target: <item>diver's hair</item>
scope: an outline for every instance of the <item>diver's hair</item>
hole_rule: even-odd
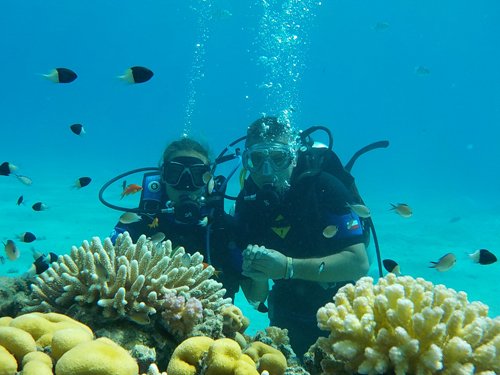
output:
[[[288,144],[294,144],[296,140],[296,133],[290,125],[289,123],[286,123],[273,116],[264,116],[254,122],[247,128],[247,136],[245,144],[245,148],[253,144],[263,142],[278,142]]]
[[[179,140],[171,142],[165,149],[163,154],[162,163],[170,161],[173,154],[179,151],[194,151],[204,156],[210,164],[209,152],[207,147],[205,147],[200,143],[188,137],[184,137]]]

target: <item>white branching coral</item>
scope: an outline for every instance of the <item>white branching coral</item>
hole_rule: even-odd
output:
[[[181,316],[194,321],[185,321],[186,327],[191,327],[199,322],[201,315],[200,310],[216,312],[232,301],[224,298],[225,290],[220,283],[210,278],[214,273],[214,267],[203,265],[203,257],[200,253],[187,254],[182,247],[173,250],[170,240],[155,245],[142,235],[134,245],[127,232],[118,236],[114,246],[107,237],[103,245],[98,237],[94,237],[90,244],[85,240],[79,248],[73,246],[69,255],[63,255],[46,271],[37,277],[32,287],[34,300],[33,304],[37,310],[54,311],[64,311],[76,305],[97,308],[104,317],[110,319],[127,318],[141,324],[148,324],[151,317],[160,318],[163,312],[173,307],[167,302],[177,298],[188,302],[187,312]]]
[[[400,277],[390,274],[374,285],[371,277],[361,278],[355,285],[349,284],[339,290],[334,299],[335,303],[329,303],[317,311],[318,328],[330,331],[329,338],[320,338],[307,355],[317,356],[314,361],[321,364],[321,374],[382,374],[386,373],[405,374],[447,374],[451,375],[472,374],[492,375],[500,373],[500,317],[488,318],[488,307],[480,302],[469,303],[465,292],[457,292],[442,285],[435,285],[420,278]]]

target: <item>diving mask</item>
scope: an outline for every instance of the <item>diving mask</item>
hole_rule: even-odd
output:
[[[203,187],[208,183],[211,178],[210,168],[211,167],[198,158],[185,156],[173,158],[171,161],[166,162],[162,167],[162,178],[165,183],[177,190],[194,191]]]
[[[289,167],[295,156],[293,149],[289,146],[281,143],[259,143],[247,148],[243,154],[243,164],[246,169],[251,172],[259,172],[266,175],[282,171]]]

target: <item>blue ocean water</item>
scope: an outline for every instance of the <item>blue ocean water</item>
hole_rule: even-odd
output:
[[[484,247],[500,255],[500,176],[498,165],[500,158],[500,50],[500,5],[495,1],[409,1],[213,0],[157,1],[3,1],[0,16],[0,41],[2,81],[0,92],[1,158],[18,166],[20,173],[34,179],[29,188],[13,178],[0,177],[0,237],[5,240],[27,230],[39,233],[46,239],[35,247],[60,253],[95,235],[107,236],[119,214],[101,205],[96,196],[101,185],[115,175],[133,168],[156,165],[166,144],[186,133],[208,143],[215,155],[230,142],[245,133],[246,127],[263,113],[285,116],[298,130],[320,124],[332,129],[335,149],[344,161],[365,144],[387,138],[392,143],[388,149],[374,151],[360,159],[353,170],[361,193],[372,210],[384,258],[399,260],[403,273],[466,291],[472,300],[479,299],[490,305],[492,315],[499,315],[498,263],[486,267],[473,264],[465,254]],[[131,86],[115,78],[134,65],[146,66],[156,73],[150,82]],[[72,68],[79,76],[72,84],[57,85],[41,77],[56,67]],[[444,274],[428,268],[428,264],[449,251],[457,254],[457,266]],[[22,256],[18,262],[0,266],[0,275],[15,269],[20,274],[31,262],[30,245],[21,244]],[[407,221],[388,211],[389,203],[404,202],[412,205],[415,215]],[[30,204],[41,199],[52,209],[35,214],[29,207],[16,207],[15,200],[23,193]],[[87,189],[73,190],[68,187],[80,176],[92,176],[93,182]],[[72,123],[83,123],[88,134],[79,138],[68,130]],[[237,181],[232,180],[231,191],[238,192]]]

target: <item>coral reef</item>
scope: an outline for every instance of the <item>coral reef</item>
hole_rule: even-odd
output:
[[[236,333],[243,333],[248,327],[250,323],[249,319],[243,315],[242,311],[238,307],[234,305],[230,305],[225,307],[221,310],[221,314],[223,318],[223,332],[226,337],[234,337]]]
[[[282,353],[275,349],[265,344],[258,342],[251,346],[243,352],[237,342],[228,338],[224,338],[216,340],[206,337],[201,336],[199,337],[192,337],[184,341],[176,348],[168,365],[167,372],[170,375],[194,375],[198,374],[213,375],[257,375],[261,374],[276,375],[283,375],[286,367],[286,360]]]
[[[29,295],[29,287],[27,279],[18,277],[0,277],[0,285],[2,286],[0,289],[0,316],[17,316],[24,306],[26,306],[30,300]]]
[[[127,319],[143,325],[150,325],[154,319],[179,340],[184,338],[206,317],[215,316],[223,306],[231,303],[230,299],[223,298],[225,291],[220,283],[211,278],[215,271],[212,266],[204,267],[202,254],[197,253],[190,255],[181,247],[173,251],[170,240],[155,245],[142,235],[134,245],[127,232],[118,236],[114,246],[108,237],[103,244],[98,237],[94,237],[90,244],[85,240],[80,247],[72,247],[70,255],[63,255],[46,271],[37,277],[32,287],[33,295],[33,305],[26,311],[53,311],[66,313],[84,321],[85,316],[100,317],[105,321]]]
[[[415,279],[408,276],[400,277],[391,273],[374,285],[371,277],[363,277],[355,285],[349,284],[340,289],[334,298],[334,303],[330,303],[319,309],[317,315],[318,325],[321,329],[330,331],[329,338],[319,338],[305,356],[306,367],[313,374],[429,374],[471,374],[492,375],[500,373],[500,317],[488,318],[488,306],[478,302],[469,303],[465,292],[457,292],[442,285],[435,285],[420,278]]]
[[[23,375],[48,375],[53,374],[53,366],[57,375],[86,375],[90,374],[111,375],[137,375],[139,370],[137,363],[125,350],[111,340],[104,338],[95,339],[89,327],[66,316],[55,313],[31,313],[14,318],[6,317],[0,318],[0,375],[15,375],[19,369]]]
[[[250,357],[256,363],[257,367],[260,372],[268,371],[270,375],[283,375],[287,367],[287,362],[285,356],[278,350],[268,345],[261,342],[252,342],[243,352]]]

